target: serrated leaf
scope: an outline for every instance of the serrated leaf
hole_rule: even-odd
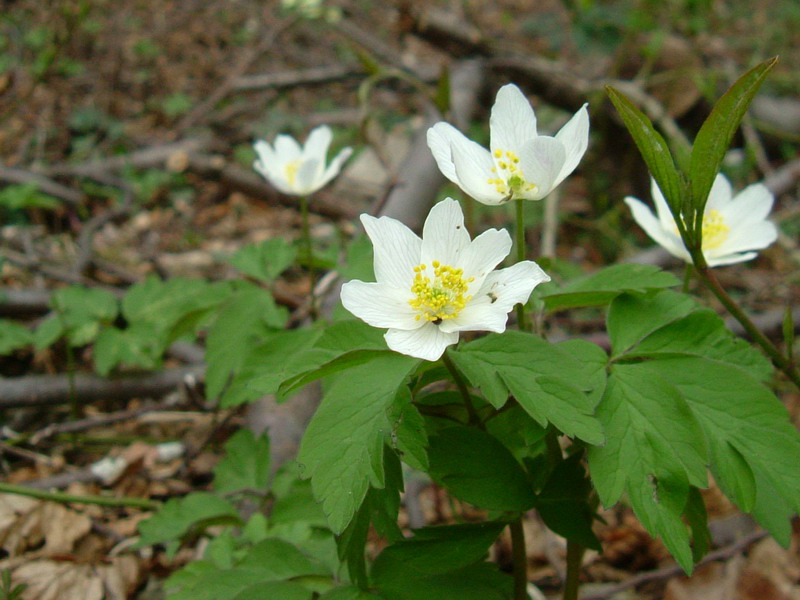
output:
[[[7,355],[14,351],[32,344],[34,339],[33,333],[25,326],[17,322],[5,319],[0,319],[0,355]]]
[[[604,437],[602,429],[593,415],[595,402],[587,394],[598,381],[581,362],[549,343],[531,334],[507,330],[503,335],[493,334],[461,346],[458,351],[451,351],[450,355],[473,386],[479,387],[489,402],[496,408],[502,408],[511,392],[522,407],[542,426],[552,423],[567,435],[577,437],[591,444],[603,443]]]
[[[60,316],[54,313],[44,319],[35,330],[33,335],[34,341],[34,346],[36,350],[42,350],[48,347],[54,343],[64,334],[65,328]]]
[[[655,129],[649,118],[643,113],[621,92],[611,87],[605,87],[608,95],[621,117],[626,127],[633,138],[649,170],[665,197],[673,213],[679,213],[681,204],[687,190],[682,177],[676,166],[669,148],[665,140]]]
[[[623,491],[631,486],[642,485],[648,476],[658,477],[660,473],[680,473],[685,480],[699,487],[707,487],[706,467],[708,454],[702,429],[679,392],[671,385],[671,381],[656,374],[642,364],[614,365],[603,399],[597,409],[597,418],[602,422],[607,434],[606,446],[590,447],[588,456],[593,481],[603,504],[608,507],[616,503]]]
[[[67,335],[72,345],[81,346],[92,342],[100,331],[100,325],[114,320],[118,311],[118,299],[108,291],[96,288],[87,288],[80,286],[70,286],[56,291],[51,298],[51,305],[58,314]]]
[[[121,365],[139,367],[145,369],[152,369],[158,366],[162,349],[158,341],[158,336],[148,324],[138,323],[122,331],[114,326],[105,328],[98,335],[94,345],[93,356],[96,371],[101,375],[108,375],[114,367]]]
[[[691,153],[689,175],[694,206],[697,214],[703,215],[708,195],[733,137],[746,113],[751,101],[769,72],[777,62],[776,56],[761,63],[740,77],[715,105],[696,137]]]
[[[708,552],[712,543],[711,534],[708,528],[708,522],[707,513],[703,498],[699,490],[694,487],[690,487],[688,499],[684,512],[684,514],[692,532],[692,547],[693,561],[697,564]]]
[[[680,282],[674,275],[652,265],[628,264],[622,264],[604,268],[598,272],[569,283],[557,289],[553,284],[548,284],[539,295],[548,311],[554,311],[579,307],[608,305],[615,297],[625,292],[643,292],[677,286]]]
[[[715,471],[725,491],[741,489],[746,485],[739,475],[732,481],[727,479],[731,465],[735,465],[739,457],[729,455],[734,447],[756,476],[756,482],[762,476],[780,497],[796,511],[800,510],[800,451],[800,435],[789,419],[785,406],[769,390],[738,367],[703,358],[684,358],[680,357],[650,361],[640,366],[651,373],[669,378],[670,384],[680,391],[696,416],[711,447],[713,457],[726,456],[722,463],[729,469]],[[757,486],[756,503],[766,492]]]
[[[228,441],[225,446],[225,454],[221,461],[214,467],[214,489],[221,494],[229,494],[236,491],[251,490],[266,492],[270,471],[269,438],[264,434],[257,438],[249,429],[243,429],[236,432]]]
[[[271,282],[294,262],[297,252],[295,247],[282,238],[272,238],[259,243],[245,246],[231,256],[228,262],[241,272],[254,278],[267,283]]]
[[[588,499],[592,489],[581,460],[581,453],[577,453],[571,457],[558,463],[536,499],[536,509],[547,527],[568,540],[577,542],[585,547],[600,551],[600,542],[592,531],[593,515]]]
[[[611,340],[612,356],[620,355],[657,329],[670,323],[686,315],[698,306],[696,302],[687,295],[669,291],[663,291],[652,297],[645,297],[629,294],[618,296],[610,306],[607,318],[607,329]]]
[[[535,497],[524,470],[511,453],[502,443],[486,432],[470,427],[456,426],[443,429],[430,438],[429,455],[430,466],[429,473],[432,479],[446,488],[455,497],[484,509],[506,511],[523,511],[533,507]]]
[[[399,395],[398,401],[392,404],[389,410],[389,419],[391,424],[390,443],[393,450],[411,467],[424,472],[428,470],[428,458],[427,454],[428,438],[425,427],[425,421],[418,409],[411,402],[410,393],[406,399]]]
[[[263,600],[271,598],[283,600],[312,600],[313,596],[312,591],[305,588],[300,584],[287,581],[268,581],[249,586],[234,596],[232,600]]]
[[[292,544],[281,539],[275,538],[268,538],[251,547],[247,552],[237,563],[236,568],[256,571],[261,573],[263,580],[285,580],[308,575],[331,576],[329,570],[321,563],[308,557]]]
[[[383,442],[391,427],[386,411],[406,378],[419,361],[408,357],[392,353],[384,353],[365,364],[359,365],[347,371],[347,376],[338,378],[333,382],[308,427],[302,441],[298,462],[304,465],[303,476],[311,479],[315,496],[321,501],[332,530],[341,534],[362,502],[369,486],[380,487],[384,486],[383,457]]]
[[[701,309],[691,313],[655,330],[625,353],[630,356],[645,357],[651,359],[674,356],[699,356],[732,364],[741,368],[757,380],[766,381],[773,376],[773,367],[769,360],[760,352],[747,342],[734,336],[727,328],[722,318],[709,309]]]
[[[222,522],[234,524],[241,524],[238,513],[233,505],[227,500],[219,496],[205,492],[193,492],[182,498],[170,499],[158,512],[148,519],[139,523],[138,528],[141,535],[140,545],[150,545],[178,540],[191,531],[209,524]]]
[[[129,323],[143,322],[152,323],[159,329],[165,331],[172,327],[185,315],[196,310],[211,308],[223,302],[232,292],[231,286],[227,283],[210,284],[203,280],[180,278],[161,280],[153,275],[133,285],[126,293],[122,301],[122,314]]]
[[[485,557],[489,549],[506,525],[504,522],[490,522],[431,527],[415,531],[415,537],[398,542],[385,548],[375,560],[370,574],[371,584],[379,589],[406,581],[458,570],[480,561]]]

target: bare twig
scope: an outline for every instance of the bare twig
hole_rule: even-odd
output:
[[[41,174],[26,170],[8,167],[0,165],[0,181],[4,181],[16,184],[34,184],[42,192],[62,200],[70,204],[75,205],[79,204],[84,196],[80,192],[70,187],[61,184]]]
[[[324,83],[364,75],[363,69],[344,65],[327,65],[292,71],[275,72],[251,75],[242,75],[233,82],[232,89],[239,91],[247,91],[271,88],[281,88]]]
[[[138,397],[158,398],[173,391],[188,377],[197,379],[203,376],[204,366],[192,366],[181,368],[174,368],[155,373],[104,378],[86,374],[77,374],[74,378],[74,386],[75,394],[79,402],[86,403],[102,399],[126,400]],[[69,401],[70,391],[70,383],[68,375],[33,375],[24,377],[0,379],[0,409],[62,404]]]
[[[605,600],[625,590],[655,581],[665,580],[683,573],[683,569],[677,565],[649,572],[642,573],[618,584],[610,586],[602,591],[587,593],[582,596],[582,600]],[[756,531],[730,545],[710,553],[703,558],[696,566],[701,566],[719,560],[725,560],[744,551],[750,546],[768,535],[767,531]]]

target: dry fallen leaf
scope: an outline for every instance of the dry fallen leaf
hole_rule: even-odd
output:
[[[12,573],[12,580],[15,585],[24,584],[28,587],[22,597],[26,600],[63,600],[67,598],[85,600],[125,600],[137,581],[139,573],[138,562],[134,556],[127,555],[113,558],[108,564],[96,565],[81,563],[46,560],[35,560],[21,566]]]
[[[91,528],[91,520],[84,514],[55,503],[38,501],[11,495],[0,495],[0,546],[12,556],[24,553],[27,549],[39,547],[44,541],[43,553],[49,555],[69,552],[73,549],[75,542],[87,534]]]

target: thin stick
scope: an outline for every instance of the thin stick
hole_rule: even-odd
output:
[[[0,493],[7,493],[21,495],[43,500],[65,503],[71,503],[90,504],[113,507],[124,507],[141,508],[147,510],[154,510],[161,506],[159,502],[143,498],[78,495],[36,489],[25,486],[4,483],[0,483]]]
[[[313,253],[313,249],[309,223],[309,211],[308,198],[305,196],[300,196],[300,202],[302,225],[302,239],[305,251],[310,281],[310,289],[309,293],[310,303],[310,314],[312,321],[318,318],[318,311],[315,288],[316,282],[315,267]]]

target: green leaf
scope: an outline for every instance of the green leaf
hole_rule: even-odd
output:
[[[145,280],[135,284],[128,290],[122,301],[122,314],[129,323],[151,323],[161,330],[166,331],[174,326],[181,318],[194,311],[211,308],[218,305],[231,295],[232,289],[228,283],[210,284],[202,280],[181,278],[175,278],[164,281],[150,275]]]
[[[198,531],[210,525],[223,523],[242,524],[235,508],[230,502],[219,496],[205,492],[193,492],[182,498],[169,500],[158,512],[148,519],[139,523],[138,528],[141,535],[140,545],[150,545],[179,540],[190,533]]]
[[[606,91],[632,137],[649,170],[665,197],[673,213],[680,214],[681,205],[686,193],[686,184],[676,166],[668,145],[664,139],[655,129],[649,118],[643,113],[621,92],[607,85]]]
[[[309,558],[292,544],[277,538],[268,538],[251,547],[246,554],[237,564],[237,568],[255,571],[261,573],[263,580],[285,580],[308,575],[331,576],[330,570],[318,561]]]
[[[680,355],[703,357],[735,365],[743,369],[751,376],[761,381],[767,381],[772,377],[774,370],[769,360],[760,352],[747,342],[734,336],[727,328],[722,318],[708,308],[695,311],[656,330],[627,351],[627,355],[653,359]]]
[[[382,600],[379,596],[375,596],[356,587],[348,585],[334,588],[323,594],[319,600]]]
[[[509,575],[499,572],[496,565],[484,562],[471,565],[455,571],[418,578],[398,580],[380,584],[378,588],[381,598],[385,600],[442,600],[446,598],[456,598],[460,600],[512,600],[513,579]]]
[[[346,250],[346,259],[343,265],[339,269],[342,279],[347,280],[375,281],[373,263],[374,265],[374,256],[372,243],[365,234],[360,234],[350,242]]]
[[[162,350],[158,342],[158,336],[153,332],[152,327],[146,324],[138,323],[127,329],[121,330],[113,326],[102,329],[95,341],[93,356],[96,371],[101,375],[108,375],[113,368],[119,365],[133,366],[145,369],[152,369],[158,366]]]
[[[34,342],[34,348],[37,350],[42,350],[52,345],[64,334],[65,328],[62,320],[57,314],[53,313],[47,317],[42,321],[34,332],[33,336]]]
[[[767,75],[777,62],[776,56],[761,63],[740,77],[715,105],[696,137],[691,154],[689,175],[694,206],[697,214],[703,215],[708,195],[733,137],[746,113],[751,102]]]
[[[230,378],[236,374],[242,366],[247,355],[246,350],[268,335],[271,327],[280,328],[285,324],[286,312],[276,306],[270,293],[257,287],[248,285],[236,292],[222,307],[208,334],[206,350],[206,357],[208,364],[206,375],[206,394],[209,399],[217,398],[224,390]]]
[[[697,564],[708,552],[712,543],[711,534],[708,528],[708,524],[707,513],[703,498],[699,490],[694,487],[690,487],[688,499],[685,509],[684,514],[692,532],[692,545],[693,561]]]
[[[96,288],[87,288],[79,286],[71,286],[56,291],[51,298],[51,305],[59,316],[65,329],[70,342],[73,346],[81,346],[92,342],[99,333],[101,323],[110,323],[116,318],[118,310],[118,299],[108,291]]]
[[[220,494],[229,494],[236,491],[253,490],[266,493],[270,470],[269,438],[264,434],[257,438],[249,429],[242,429],[235,433],[228,441],[225,446],[225,457],[214,467],[214,489]]]
[[[605,268],[595,273],[572,282],[560,288],[556,288],[551,284],[544,288],[540,296],[549,312],[587,306],[605,306],[621,293],[628,292],[645,292],[679,285],[680,281],[672,274],[652,265],[628,264],[621,264]]]
[[[230,257],[229,262],[241,272],[256,279],[267,283],[271,282],[294,262],[297,252],[296,248],[282,238],[272,238],[257,244],[250,244],[242,248]]]
[[[17,322],[5,319],[0,319],[0,355],[7,355],[16,350],[31,345],[34,340],[34,335],[27,327]]]
[[[657,329],[688,314],[693,309],[697,307],[696,302],[687,295],[669,291],[664,291],[652,297],[645,297],[628,294],[622,295],[615,299],[609,309],[607,320],[607,329],[611,340],[612,356],[619,356]]]
[[[511,453],[502,443],[489,434],[474,428],[456,426],[441,430],[431,437],[429,452],[430,468],[429,473],[432,479],[449,490],[453,496],[483,509],[507,511],[523,511],[533,507],[535,496],[524,470]]]
[[[794,511],[800,510],[800,441],[800,435],[789,419],[785,406],[769,390],[738,367],[709,359],[681,357],[644,362],[641,367],[655,376],[660,375],[666,378],[685,398],[702,427],[711,449],[713,460],[712,466],[725,492],[747,491],[752,476],[748,473],[739,473],[742,458],[753,472],[757,483],[762,477],[774,492],[756,486],[756,503],[760,502],[764,493],[775,493],[791,506]],[[743,510],[749,510],[747,497],[733,496],[735,502],[743,504]],[[723,470],[715,470],[721,456]],[[733,447],[739,455],[731,453]]]
[[[379,589],[401,583],[410,579],[417,579],[458,570],[483,560],[491,546],[504,528],[506,523],[490,522],[432,527],[416,530],[414,538],[404,540],[386,547],[374,561],[370,576],[372,585]]]
[[[296,583],[285,581],[270,581],[256,584],[246,588],[233,597],[233,600],[263,600],[271,598],[283,600],[312,600],[312,591],[307,589]]]
[[[592,526],[594,517],[588,501],[592,488],[581,460],[583,453],[577,453],[556,466],[541,492],[537,495],[536,508],[547,527],[568,540],[575,541],[588,548],[600,551],[602,546],[592,530]]]
[[[534,335],[515,331],[508,331],[501,335],[493,334],[461,346],[459,350],[450,353],[458,367],[475,387],[479,387],[489,402],[497,409],[504,405],[510,392],[521,406],[542,426],[552,423],[567,435],[577,437],[591,444],[603,443],[604,437],[601,426],[593,416],[594,402],[587,394],[599,381],[593,372],[586,369],[583,363],[551,344]]]
[[[690,484],[700,487],[707,487],[706,463],[708,454],[704,439],[703,431],[682,396],[673,386],[673,382],[656,374],[645,364],[614,365],[602,402],[598,405],[597,414],[607,433],[606,446],[588,448],[588,457],[593,481],[601,501],[606,506],[614,505],[625,489],[636,515],[651,534],[660,537],[684,570],[689,573],[693,565],[688,532],[681,519],[688,497]]]
[[[393,403],[389,409],[389,419],[391,424],[390,443],[393,450],[411,467],[424,472],[428,470],[428,458],[427,453],[428,439],[425,427],[425,421],[418,409],[411,402],[411,395],[400,394],[397,402]]]
[[[303,477],[310,478],[315,496],[320,500],[332,530],[337,534],[343,531],[364,499],[369,485],[381,488],[384,484],[383,459],[384,438],[392,428],[386,410],[394,400],[400,387],[420,361],[392,353],[384,353],[365,364],[356,366],[347,371],[347,376],[338,378],[332,383],[321,404],[308,426],[302,441],[298,462],[304,465]]]

